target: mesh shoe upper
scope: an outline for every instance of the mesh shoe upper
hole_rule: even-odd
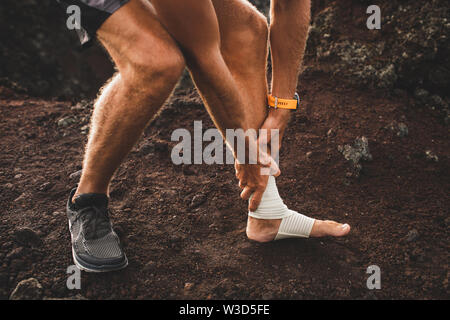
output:
[[[118,263],[125,258],[117,235],[113,230],[109,218],[107,206],[108,206],[108,199],[106,195],[102,194],[82,194],[75,199],[73,204],[71,200],[76,189],[71,192],[67,206],[67,211],[70,224],[70,230],[72,238],[72,243],[75,255],[90,264],[95,265],[99,264],[104,265],[110,263]]]

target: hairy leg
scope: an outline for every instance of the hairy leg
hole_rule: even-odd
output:
[[[211,0],[151,0],[157,12],[158,17],[181,48],[194,81],[216,126],[224,133],[225,128],[241,128],[245,130],[249,127],[247,114],[243,112],[241,107],[243,103],[237,83],[227,67],[220,51],[220,38],[218,21]]]
[[[212,0],[219,22],[221,41],[221,52],[226,63],[241,90],[241,95],[244,101],[245,111],[248,115],[250,128],[259,129],[266,118],[267,114],[266,99],[268,90],[266,76],[268,48],[268,27],[266,18],[260,13],[247,0],[232,0],[226,1]],[[250,239],[263,242],[273,240],[278,232],[282,219],[273,219],[267,220],[254,218],[249,216],[247,226],[247,234]],[[341,225],[333,221],[326,221],[316,220],[310,234],[311,238],[329,235],[338,236],[343,234]],[[278,33],[282,33],[281,29]],[[297,58],[301,61],[301,57]]]
[[[242,129],[234,131],[238,137],[239,141],[245,141],[245,155],[236,152],[240,143],[236,144],[231,140],[226,142],[233,143],[234,155],[243,160],[244,156],[257,164],[258,171],[254,170],[248,177],[248,188],[251,188],[255,198],[261,197],[267,183],[268,176],[260,176],[259,168],[266,168],[275,175],[279,175],[278,166],[270,156],[263,152],[258,152],[257,158],[253,158],[254,154],[249,152],[250,148],[255,150],[257,146],[256,136],[249,129],[249,123],[255,116],[245,111],[246,107],[241,92],[246,88],[240,88],[238,83],[233,76],[224,60],[220,49],[221,41],[216,13],[211,0],[151,0],[157,12],[158,16],[181,48],[194,81],[199,90],[208,111],[216,126],[226,139],[226,129]]]
[[[241,95],[244,100],[245,112],[249,114],[250,122],[250,127],[254,129],[259,129],[263,123],[267,115],[266,101],[268,89],[266,75],[268,51],[268,26],[267,21],[263,14],[257,11],[255,7],[245,0],[231,0],[227,1],[217,0],[212,0],[219,24],[221,41],[221,51],[225,61],[238,85]]]
[[[115,63],[119,72],[113,78],[103,89],[95,104],[89,137],[84,158],[82,176],[75,196],[84,193],[101,193],[108,194],[108,186],[115,171],[141,135],[143,130],[149,121],[163,104],[173,89],[185,66],[183,57],[176,44],[157,19],[153,7],[145,0],[132,0],[111,16],[98,31],[97,35]]]

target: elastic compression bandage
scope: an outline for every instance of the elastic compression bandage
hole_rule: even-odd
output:
[[[314,223],[315,219],[306,216],[292,210],[288,209],[279,195],[274,176],[269,176],[268,183],[259,206],[256,211],[247,213],[249,216],[259,219],[282,219],[278,232],[274,240],[297,237],[304,238],[308,238]]]

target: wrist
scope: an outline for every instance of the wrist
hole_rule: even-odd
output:
[[[290,118],[292,111],[287,109],[283,109],[277,108],[279,109],[269,108],[268,118],[269,117],[273,119],[278,123],[283,124],[287,123]]]
[[[274,108],[275,110],[282,109],[294,111],[299,107],[300,103],[300,99],[298,93],[294,92],[293,96],[288,98],[283,96],[277,95],[276,93],[272,92],[272,94],[268,94],[267,97],[267,102],[268,106]],[[281,113],[275,113],[273,114],[278,115],[281,117],[287,117],[287,113],[283,112],[279,112]]]
[[[297,83],[297,79],[294,80],[296,81],[292,81],[291,77],[286,77],[287,72],[283,72],[283,75],[273,74],[273,79],[272,83],[271,94],[280,98],[287,99],[292,99],[296,91]]]

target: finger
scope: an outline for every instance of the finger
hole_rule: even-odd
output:
[[[269,165],[270,166],[262,166],[260,170],[260,174],[263,175],[271,175],[277,177],[281,174],[281,172],[277,163],[272,159]]]
[[[260,151],[259,156],[259,164],[263,166],[264,167],[270,167],[271,163],[271,158],[266,152]]]
[[[243,168],[241,164],[240,164],[236,161],[234,162],[235,174],[237,178],[239,178],[239,174],[241,173]]]
[[[278,177],[281,173],[281,172],[278,165],[275,160],[272,159],[271,168],[270,166],[271,171],[271,175],[276,176],[274,177]]]
[[[254,211],[258,208],[262,198],[264,190],[258,189],[253,194],[249,203],[249,211]]]
[[[278,171],[276,173],[272,174],[274,177],[277,177],[281,175],[281,172],[279,168]]]
[[[251,188],[248,186],[247,185],[241,193],[240,197],[244,200],[248,200],[252,194],[254,190],[254,188]]]

